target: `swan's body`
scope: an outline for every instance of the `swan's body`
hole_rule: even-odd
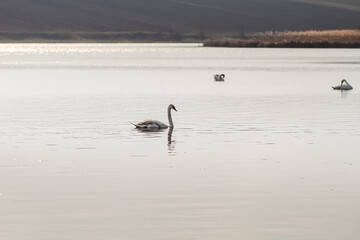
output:
[[[170,104],[167,109],[167,113],[168,117],[169,126],[162,122],[157,120],[146,120],[133,124],[136,128],[143,129],[165,129],[169,127],[172,128],[174,127],[173,121],[171,115],[171,109],[177,111],[174,105],[172,104]]]
[[[344,78],[341,82],[341,85],[340,85],[333,87],[331,87],[335,90],[352,90],[353,88]]]
[[[225,75],[223,74],[219,74],[221,75],[217,74],[215,75],[214,76],[214,80],[217,81],[224,81]]]

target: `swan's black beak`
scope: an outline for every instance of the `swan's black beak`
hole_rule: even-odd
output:
[[[174,106],[174,110],[177,111],[177,110]]]

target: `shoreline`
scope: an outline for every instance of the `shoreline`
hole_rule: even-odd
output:
[[[350,42],[346,43],[340,42],[335,42],[317,41],[311,42],[307,41],[305,42],[299,41],[277,42],[271,42],[252,40],[239,41],[223,40],[218,41],[209,41],[204,43],[204,47],[219,47],[242,48],[360,48],[360,42]]]
[[[184,43],[203,42],[207,39],[203,33],[189,33],[165,32],[0,32],[0,43],[153,43],[157,42],[164,43],[168,42],[171,43]]]
[[[198,43],[205,47],[209,47],[264,48],[360,48],[360,30],[332,30],[328,31],[308,31],[296,32],[292,31],[274,32],[265,32],[237,35],[233,33],[221,34],[190,33],[156,32],[32,32],[0,32],[0,43]]]

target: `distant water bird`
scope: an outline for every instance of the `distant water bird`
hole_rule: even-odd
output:
[[[174,126],[171,114],[171,110],[173,110],[177,111],[174,105],[172,104],[170,104],[167,109],[167,113],[168,117],[169,126],[162,122],[157,120],[146,120],[139,122],[135,124],[131,123],[137,128],[142,129],[156,130],[157,129],[164,129],[169,128],[167,127],[173,128]]]
[[[335,90],[352,90],[353,88],[344,78],[341,82],[341,85],[340,85],[333,87],[331,87]]]
[[[221,75],[217,74],[215,75],[214,76],[214,80],[217,81],[224,81],[225,75],[223,74],[219,74]]]

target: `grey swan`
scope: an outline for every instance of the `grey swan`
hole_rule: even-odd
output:
[[[171,110],[173,110],[177,111],[174,105],[172,104],[170,104],[167,109],[168,120],[169,126],[166,124],[160,121],[156,120],[146,120],[136,123],[137,124],[132,123],[136,128],[141,129],[155,129],[153,130],[160,129],[164,129],[169,128],[167,127],[173,128],[174,126],[171,114]]]
[[[217,74],[215,75],[214,76],[214,80],[217,81],[224,81],[225,80],[224,77],[225,79],[225,74],[219,74],[221,75]]]
[[[341,85],[340,85],[333,87],[331,87],[335,90],[352,90],[353,88],[344,78],[341,82]]]

